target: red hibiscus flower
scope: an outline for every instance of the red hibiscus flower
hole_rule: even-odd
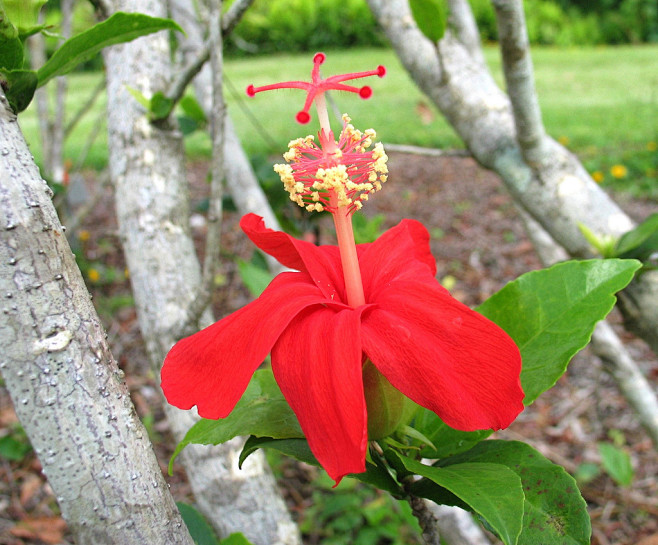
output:
[[[227,417],[241,396],[255,370],[270,352],[273,375],[299,421],[314,455],[332,478],[338,481],[346,474],[364,472],[367,443],[367,415],[362,369],[366,357],[398,391],[422,406],[434,411],[445,423],[459,430],[496,429],[508,426],[523,408],[519,377],[522,363],[516,345],[498,326],[456,300],[437,282],[435,261],[430,252],[428,231],[417,221],[406,219],[370,244],[356,245],[366,303],[357,307],[349,305],[338,246],[317,246],[266,228],[261,218],[249,213],[240,223],[247,236],[262,250],[277,258],[282,264],[296,271],[279,274],[257,300],[217,323],[177,343],[168,354],[162,370],[162,387],[169,402],[185,410],[197,405],[200,416],[213,419]]]

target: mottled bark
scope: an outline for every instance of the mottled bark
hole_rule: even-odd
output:
[[[101,545],[193,544],[164,481],[146,432],[133,407],[123,377],[108,348],[106,337],[51,201],[51,191],[42,179],[5,99],[0,92],[0,291],[4,305],[0,317],[0,344],[3,348],[0,369],[20,420],[41,462],[45,474],[77,543]]]
[[[473,44],[463,45],[458,36],[448,29],[439,49],[421,34],[411,16],[407,0],[367,0],[405,67],[419,87],[430,97],[452,125],[480,164],[497,172],[518,204],[530,214],[573,257],[591,256],[591,248],[578,227],[581,222],[597,234],[619,236],[633,227],[634,223],[592,179],[575,156],[544,133],[533,96],[528,87],[531,83],[532,68],[526,51],[527,43],[519,33],[524,29],[518,1],[497,0],[498,11],[514,18],[499,25],[509,87],[513,89],[509,97],[498,88],[489,72],[469,51]],[[626,324],[658,351],[658,274],[642,274],[636,278],[620,297],[624,301],[628,300],[639,319]],[[453,18],[459,16],[463,11],[451,14]],[[436,56],[440,50],[441,62]],[[515,100],[514,110],[510,98]]]
[[[189,209],[186,189],[182,138],[179,132],[167,122],[151,124],[143,110],[127,91],[128,86],[148,96],[159,90],[167,90],[172,74],[168,36],[161,33],[108,49],[105,54],[108,78],[108,121],[111,175],[116,187],[117,213],[121,237],[130,273],[140,326],[154,372],[158,374],[166,353],[181,334],[176,332],[178,325],[185,322],[186,313],[200,286],[201,270],[189,229]],[[237,455],[241,446],[234,442],[217,447],[188,446],[181,455],[198,506],[221,535],[241,531],[255,544],[294,544],[295,529],[262,456],[250,456],[240,472],[237,468]],[[165,410],[175,439],[180,440],[195,421],[194,416],[165,404]],[[138,6],[140,12],[161,17],[166,15],[163,1],[148,0]],[[130,11],[136,8],[126,0],[113,3],[116,10]],[[208,325],[213,319],[207,311],[201,318],[199,328]]]

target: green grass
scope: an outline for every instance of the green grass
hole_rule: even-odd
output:
[[[616,187],[658,197],[656,178],[657,154],[646,147],[658,137],[658,45],[567,49],[533,48],[537,90],[547,131],[564,142],[581,157],[590,171],[600,170],[606,182],[614,183]],[[383,142],[445,148],[463,147],[459,138],[411,81],[391,50],[357,49],[329,52],[323,70],[325,74],[370,69],[380,64],[387,66],[387,75],[382,81],[372,77],[369,82],[374,91],[373,97],[365,102],[348,93],[333,94],[338,111],[349,113],[358,129],[374,127]],[[225,92],[230,111],[247,153],[251,155],[282,154],[289,140],[315,130],[314,123],[302,128],[294,122],[294,116],[303,103],[304,93],[294,90],[281,90],[249,98],[243,93],[248,83],[259,85],[287,79],[309,79],[312,57],[307,53],[226,60],[225,73],[230,86]],[[100,76],[96,74],[72,74],[69,81],[69,112],[84,101]],[[86,144],[90,128],[99,122],[93,112],[84,121],[67,144],[66,153],[74,162]],[[21,124],[35,153],[39,157],[35,109],[32,105],[21,117]],[[210,148],[207,135],[197,134],[187,139],[186,148],[192,157],[206,157]],[[86,163],[98,167],[106,162],[106,136],[103,130]],[[484,52],[496,79],[503,84],[498,50],[489,46]],[[615,164],[627,165],[629,175],[616,181],[608,171]],[[418,111],[429,109],[434,114],[431,121],[421,119]],[[253,123],[252,116],[258,120],[260,128]],[[105,105],[99,101],[96,111]]]

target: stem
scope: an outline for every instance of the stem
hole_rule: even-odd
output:
[[[319,121],[321,129],[328,135],[331,130],[324,94],[321,93],[314,98]]]
[[[365,299],[351,220],[351,214],[347,207],[337,207],[333,215],[346,289],[348,303],[351,307],[356,308],[365,304]],[[321,130],[328,136],[331,130],[324,94],[320,94],[315,99],[315,103]]]
[[[339,207],[333,215],[346,289],[348,303],[351,307],[356,308],[365,304],[365,299],[355,243],[352,226],[351,215],[346,207]]]

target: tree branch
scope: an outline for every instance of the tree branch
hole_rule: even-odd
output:
[[[167,98],[171,99],[176,103],[181,99],[187,87],[202,69],[205,64],[210,58],[212,38],[204,43],[190,62],[178,72],[178,76],[173,81],[166,93]],[[236,0],[223,16],[221,26],[221,33],[224,37],[230,34],[237,24],[245,12],[254,0]]]
[[[547,158],[544,145],[546,138],[534,82],[534,76],[522,0],[492,0],[497,16],[497,22],[507,91],[512,107],[518,142],[525,161],[533,167]]]
[[[212,85],[212,105],[210,115],[210,124],[212,148],[210,167],[210,174],[211,178],[208,217],[208,231],[206,237],[204,259],[201,282],[196,295],[192,300],[186,316],[186,323],[177,329],[181,332],[198,325],[199,318],[210,302],[217,268],[219,263],[221,243],[221,229],[224,170],[224,142],[226,109],[223,94],[223,68],[221,18],[221,10],[222,0],[210,3],[210,69]]]
[[[472,58],[467,49],[448,31],[441,43],[441,53],[444,58],[443,68],[449,72],[449,78],[443,77],[433,45],[420,33],[411,16],[407,0],[368,0],[371,9],[396,51],[403,64],[414,80],[443,113],[480,164],[497,172],[516,202],[536,219],[553,239],[575,257],[592,256],[591,247],[578,228],[581,222],[597,234],[618,237],[634,227],[634,222],[592,179],[576,157],[548,136],[544,140],[543,149],[545,157],[532,166],[525,161],[516,136],[515,122],[509,98],[498,88],[490,73]],[[658,271],[649,271],[638,276],[619,296],[627,327],[647,341],[658,355]]]
[[[449,26],[474,60],[484,67],[486,67],[486,62],[482,51],[480,35],[468,0],[448,0],[449,12]]]

